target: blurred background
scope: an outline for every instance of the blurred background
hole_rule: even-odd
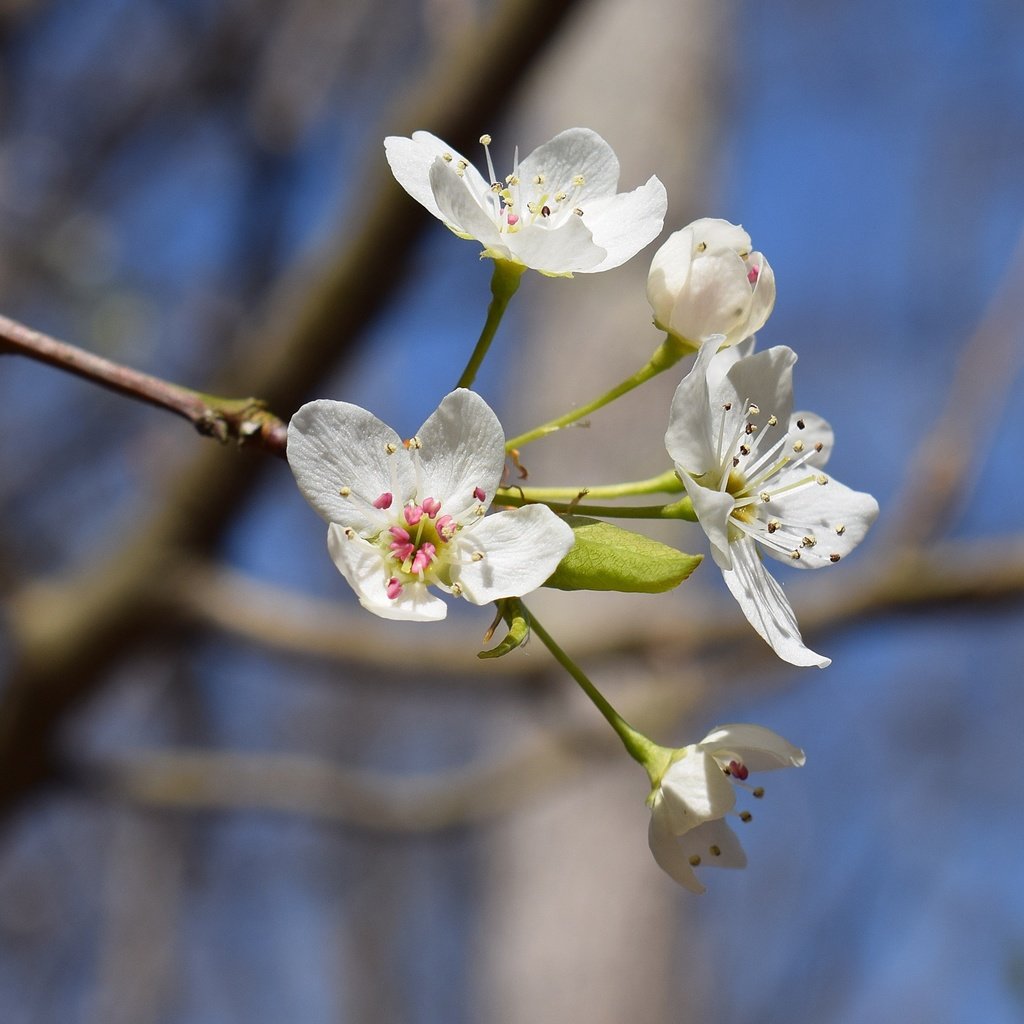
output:
[[[10,0],[0,5],[0,312],[117,361],[208,392],[265,398],[283,418],[312,396],[356,401],[410,435],[455,382],[484,319],[490,268],[399,189],[385,164],[382,137],[427,128],[475,158],[479,134],[492,133],[498,172],[566,126],[593,127],[617,149],[626,190],[658,173],[670,191],[666,233],[701,215],[742,222],[776,270],[779,300],[758,341],[797,349],[796,401],[835,425],[834,475],[879,497],[883,514],[862,550],[829,573],[780,572],[812,647],[834,658],[827,671],[789,669],[749,630],[709,561],[680,591],[661,597],[540,593],[531,606],[631,720],[665,745],[694,742],[720,721],[758,721],[807,749],[807,768],[767,778],[767,795],[741,836],[751,864],[744,872],[704,871],[705,897],[678,891],[647,852],[646,779],[539,643],[493,664],[475,658],[490,610],[458,607],[441,626],[384,624],[359,609],[326,554],[323,525],[299,497],[285,462],[200,437],[182,421],[25,359],[0,359],[0,1021],[125,1024],[548,1021],[622,1022],[1013,1022],[1024,1019],[1024,827],[1015,783],[1023,726],[1024,477],[1015,426],[1024,329],[1024,8],[1010,0],[865,2],[536,0]],[[653,246],[618,271],[566,281],[527,275],[477,385],[513,434],[592,397],[644,363],[658,343],[642,288]],[[668,468],[662,438],[679,369],[575,428],[523,451],[533,482],[584,484],[639,478]],[[657,535],[687,550],[705,551],[699,530],[682,523]]]

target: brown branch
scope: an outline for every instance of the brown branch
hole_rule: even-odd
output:
[[[476,640],[464,623],[440,624],[428,635],[405,633],[363,611],[274,586],[237,572],[197,562],[178,566],[164,581],[166,597],[185,620],[214,627],[258,646],[288,654],[381,670],[396,669],[409,664],[431,664],[444,674],[448,686],[466,680],[476,690],[485,670],[489,684],[518,682],[547,668],[512,654],[483,666],[475,655]],[[818,634],[854,619],[957,603],[979,608],[1024,597],[1024,536],[969,541],[963,540],[933,545],[925,552],[909,551],[887,560],[883,571],[848,573],[829,582],[808,583],[805,600],[798,602],[798,617],[806,632]],[[677,606],[667,603],[657,610],[646,609],[642,620],[629,619],[603,625],[599,632],[586,625],[584,635],[566,635],[564,645],[578,651],[588,664],[655,650],[680,662],[699,654],[741,647],[770,656],[744,619],[732,606],[693,610],[681,621]],[[374,688],[381,686],[381,673],[372,675]],[[409,685],[404,675],[396,685]]]
[[[223,443],[229,440],[261,449],[284,458],[287,438],[287,424],[267,409],[266,403],[254,398],[228,399],[202,393],[127,367],[54,338],[0,314],[0,354],[19,355],[80,377],[114,392],[171,412],[191,422],[200,434],[214,437]]]

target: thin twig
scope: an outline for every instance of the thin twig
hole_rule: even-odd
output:
[[[261,449],[283,458],[286,454],[287,424],[267,409],[265,403],[255,398],[229,399],[208,395],[133,369],[59,340],[0,314],[0,354],[19,355],[78,376],[124,396],[167,410],[190,421],[200,434],[215,437],[223,443],[229,440]]]

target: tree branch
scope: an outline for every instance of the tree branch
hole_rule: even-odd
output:
[[[0,355],[19,355],[83,378],[119,394],[169,411],[190,421],[200,434],[214,437],[223,443],[232,440],[245,445],[258,447],[279,457],[285,457],[287,424],[268,410],[264,402],[256,398],[229,399],[202,393],[127,367],[54,338],[0,314]]]

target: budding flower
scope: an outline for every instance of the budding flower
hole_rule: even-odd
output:
[[[696,221],[671,235],[654,256],[648,278],[647,293],[657,327],[695,348],[712,335],[723,335],[726,345],[738,343],[753,334],[763,326],[774,305],[775,285],[773,271],[762,254],[751,250],[751,238],[741,227],[719,219],[705,218]]]

